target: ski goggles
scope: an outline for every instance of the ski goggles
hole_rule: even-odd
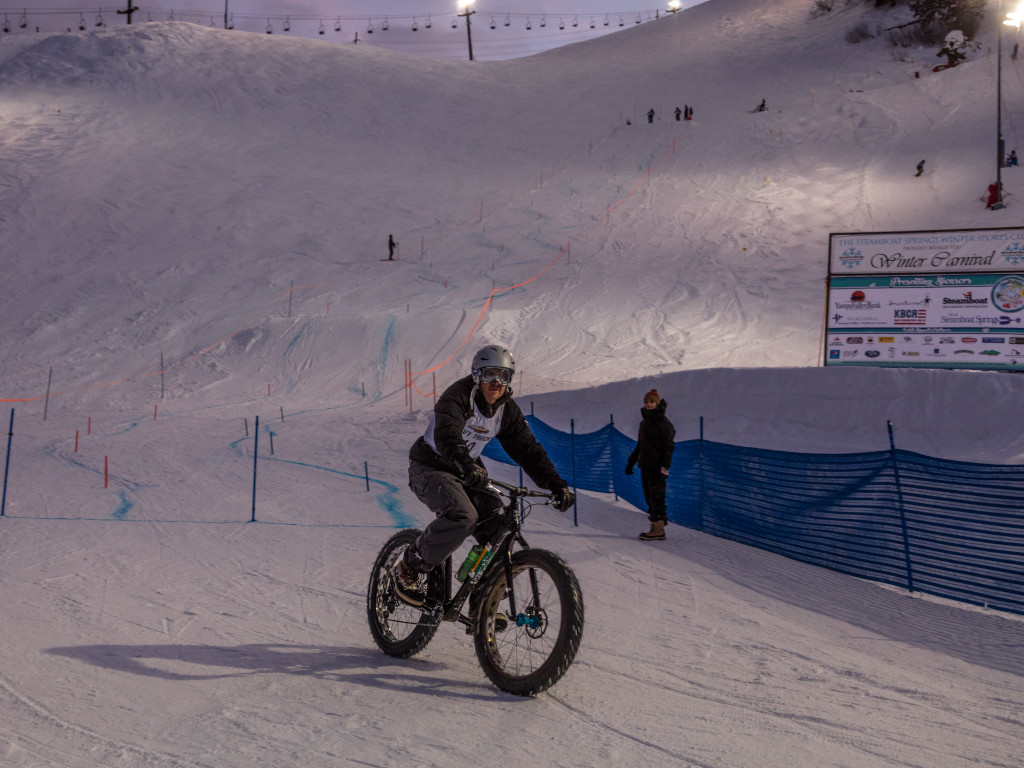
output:
[[[509,385],[512,377],[512,373],[509,369],[503,368],[486,368],[481,370],[480,375],[480,382],[487,384],[497,382],[505,386]]]

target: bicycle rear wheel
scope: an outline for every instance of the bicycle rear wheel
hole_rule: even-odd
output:
[[[475,634],[476,653],[486,675],[499,688],[515,695],[532,696],[548,688],[562,677],[574,659],[581,641],[584,618],[582,595],[576,576],[568,565],[554,554],[544,550],[526,549],[512,555],[512,575],[517,614],[509,615],[505,567],[497,565],[482,588]]]
[[[391,570],[405,551],[420,535],[420,530],[408,529],[395,534],[385,544],[378,555],[372,569],[367,592],[367,614],[371,634],[378,647],[386,654],[400,658],[406,658],[422,650],[436,633],[439,622],[431,619],[419,609],[398,599],[392,586]],[[436,573],[428,575],[427,598],[434,598],[440,602],[443,596],[443,585]]]

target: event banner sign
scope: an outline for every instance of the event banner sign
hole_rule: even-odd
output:
[[[1000,272],[1004,273],[1024,270],[1024,228],[998,229],[830,234],[830,275],[876,274],[901,275]]]
[[[824,365],[849,365],[1024,370],[1024,226],[986,229],[897,232],[831,233]]]
[[[829,283],[825,365],[856,365],[993,369],[1024,369],[1024,273],[1020,273],[863,275],[847,277],[831,277]]]

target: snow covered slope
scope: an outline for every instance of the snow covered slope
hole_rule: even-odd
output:
[[[591,42],[511,62],[437,62],[366,48],[160,22],[41,38],[0,38],[0,402],[16,410],[6,518],[0,522],[0,757],[9,766],[210,766],[465,765],[497,752],[545,765],[920,766],[1015,765],[1022,750],[1020,622],[925,601],[676,528],[656,549],[634,540],[643,515],[611,499],[582,499],[580,527],[541,511],[527,521],[530,543],[561,553],[579,574],[589,617],[578,661],[560,684],[536,701],[514,701],[488,687],[465,636],[447,625],[417,660],[394,662],[374,650],[364,620],[365,581],[375,552],[393,528],[427,522],[404,480],[406,454],[438,390],[463,374],[476,347],[498,341],[517,353],[516,390],[552,425],[601,426],[609,413],[628,431],[642,392],[656,384],[685,439],[704,415],[710,439],[789,450],[844,452],[886,447],[885,420],[893,418],[900,447],[957,459],[1021,462],[1020,377],[988,373],[818,368],[829,231],[1019,225],[1019,180],[1007,169],[1008,208],[987,212],[979,199],[994,176],[994,25],[965,65],[933,75],[934,51],[844,42],[851,26],[886,22],[860,2],[815,17],[807,0],[712,0],[694,9]],[[1024,94],[1016,63],[1004,61],[1010,146]],[[256,519],[252,515],[254,417],[262,417]],[[411,408],[405,397],[405,360],[417,375]],[[388,233],[399,241],[399,260],[386,264]],[[692,105],[695,120],[677,124],[672,109]]]

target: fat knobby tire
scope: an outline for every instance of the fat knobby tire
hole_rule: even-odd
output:
[[[391,586],[391,569],[409,546],[419,537],[421,531],[414,529],[407,529],[397,533],[386,542],[374,562],[367,591],[367,615],[371,634],[375,642],[384,653],[394,657],[407,658],[417,653],[427,645],[438,629],[438,622],[429,620],[422,611],[399,600]],[[443,596],[443,585],[437,573],[432,573],[428,579],[428,597],[441,600]]]
[[[495,564],[482,588],[475,640],[476,653],[486,676],[499,688],[514,695],[531,696],[547,689],[560,679],[571,665],[580,645],[584,621],[583,599],[578,580],[570,567],[554,553],[538,549],[526,549],[514,553],[511,559],[517,616],[507,616],[506,571],[503,565]],[[497,615],[504,615],[508,626],[503,628],[494,626]],[[540,605],[534,600],[534,585],[539,590]]]

